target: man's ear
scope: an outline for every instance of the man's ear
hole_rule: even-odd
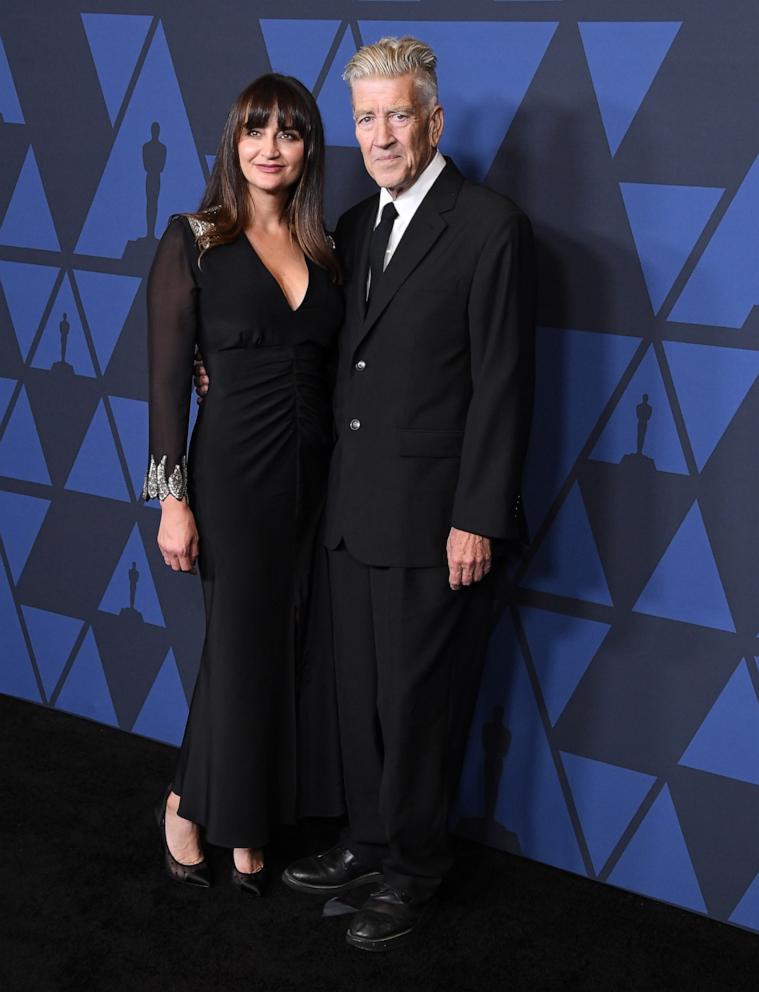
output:
[[[429,132],[431,144],[435,147],[438,146],[444,127],[444,111],[441,105],[437,105],[431,113],[429,121]]]

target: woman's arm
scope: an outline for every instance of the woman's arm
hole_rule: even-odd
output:
[[[148,281],[148,333],[150,462],[143,490],[143,499],[159,497],[163,512],[157,540],[165,562],[176,571],[193,571],[198,552],[198,534],[187,497],[186,439],[189,419],[190,385],[196,338],[196,285],[188,255],[184,221],[177,219],[171,222],[158,247]]]

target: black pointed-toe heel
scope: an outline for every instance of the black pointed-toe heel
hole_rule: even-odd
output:
[[[165,867],[168,874],[173,880],[197,887],[208,888],[211,884],[211,879],[209,866],[205,858],[201,862],[191,865],[186,865],[176,860],[170,852],[166,837],[165,820],[168,797],[171,791],[171,784],[167,789],[162,799],[155,808],[155,815],[161,837]]]
[[[256,896],[263,896],[269,880],[268,866],[264,865],[256,871],[251,873],[245,873],[238,870],[233,863],[232,874],[232,881],[239,888]]]

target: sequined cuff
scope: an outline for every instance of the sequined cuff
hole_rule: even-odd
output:
[[[148,470],[145,477],[142,493],[142,499],[146,500],[157,497],[161,502],[171,495],[177,500],[188,499],[187,478],[187,462],[186,457],[182,457],[181,462],[175,466],[167,481],[166,472],[167,455],[163,456],[157,465],[155,459],[151,454]]]

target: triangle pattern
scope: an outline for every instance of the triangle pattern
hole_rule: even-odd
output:
[[[711,709],[680,760],[681,765],[759,785],[759,702],[745,661],[740,664]]]
[[[755,827],[759,819],[759,790],[755,786],[719,775],[707,774],[681,766],[668,770],[667,781],[709,915],[720,920],[727,920],[759,870],[759,836]]]
[[[496,629],[489,648],[468,744],[453,822],[456,830],[476,839],[486,837],[492,845],[519,852],[529,858],[583,875],[586,871],[566,804],[553,757],[524,662],[519,651],[510,614],[505,611]],[[499,714],[508,744],[502,757],[493,821],[483,816],[486,803],[486,763],[483,759],[483,728],[492,718],[495,703],[502,707]]]
[[[359,26],[364,42],[371,42],[388,35],[400,37],[409,34],[422,38],[433,47],[438,57],[441,102],[446,110],[446,124],[443,140],[445,150],[453,156],[464,173],[480,181],[487,175],[552,39],[558,22],[546,21],[523,22],[515,21],[482,22],[452,21],[403,22],[395,21],[361,21]],[[473,117],[487,107],[488,127],[472,127]],[[488,72],[482,72],[483,64],[488,66]]]
[[[38,329],[60,270],[53,267],[6,261],[0,261],[0,280],[13,324],[22,358],[25,362],[31,344]]]
[[[181,743],[188,712],[188,706],[173,652],[170,650],[157,676],[141,710],[132,728],[132,732],[176,746]]]
[[[28,606],[21,606],[42,681],[48,697],[52,694],[83,625],[83,620]]]
[[[159,23],[98,186],[76,248],[77,252],[114,258],[121,258],[129,240],[150,243],[146,217],[146,175],[143,163],[143,146],[151,140],[151,129],[154,122],[159,124],[158,140],[166,149],[165,163],[160,175],[156,235],[164,230],[171,215],[182,211],[199,201],[205,182],[203,172],[163,29]]]
[[[615,608],[625,611],[631,610],[692,505],[695,494],[695,479],[691,476],[656,471],[652,460],[647,457],[627,456],[615,464],[589,459],[583,462],[578,472],[581,491]]]
[[[599,22],[580,22],[579,28],[586,57],[611,153],[615,155],[665,58],[681,26],[681,22]]]
[[[159,626],[165,626],[165,622],[138,525],[134,525],[99,606],[99,610],[117,615],[130,607],[130,570],[134,563],[138,572],[135,600],[135,609],[140,612],[145,622]]]
[[[4,568],[0,567],[0,659],[0,692],[35,702],[42,702],[41,697],[19,621],[16,605]]]
[[[578,685],[610,628],[608,624],[532,608],[522,608],[519,612],[551,724],[555,725]]]
[[[14,582],[18,582],[33,546],[39,534],[50,505],[50,501],[6,491],[0,491],[0,533],[9,562]]]
[[[101,397],[100,384],[93,378],[76,376],[54,366],[51,372],[33,374],[29,378],[27,389],[30,403],[53,485],[63,487]],[[79,610],[73,610],[74,614],[79,615]],[[67,608],[64,612],[72,612]]]
[[[562,752],[562,758],[595,871],[600,872],[633,816],[656,780],[654,776],[584,757]]]
[[[737,905],[729,918],[729,922],[750,928],[759,931],[759,873]]]
[[[141,278],[135,277],[76,270],[75,276],[93,343],[102,373],[106,370],[114,349],[128,316],[141,283]]]
[[[650,347],[638,367],[609,420],[591,454],[592,459],[617,464],[627,456],[637,459],[638,433],[643,435],[642,455],[655,463],[656,470],[687,475],[688,470],[654,349]]]
[[[533,422],[524,480],[524,501],[531,531],[536,531],[597,422],[640,343],[640,339],[622,335],[539,327],[536,336],[536,366],[538,370]]]
[[[756,263],[756,245],[759,240],[759,156],[753,163],[668,317],[669,321],[678,321],[700,325],[742,328],[754,306],[759,305],[759,267]]]
[[[65,488],[72,490],[113,499],[126,500],[130,499],[108,419],[102,400],[98,405],[67,480]]]
[[[24,118],[2,40],[0,37],[0,121],[8,123],[25,124]]]
[[[356,144],[351,109],[349,88],[342,78],[343,68],[353,55],[356,49],[351,30],[348,28],[344,33],[331,67],[323,83],[317,101],[324,123],[326,145],[355,148]]]
[[[130,475],[135,493],[139,496],[142,490],[146,467],[146,456],[148,433],[148,404],[143,401],[118,397],[109,397],[121,443],[129,467]]]
[[[50,485],[50,477],[40,442],[37,429],[27,396],[26,390],[22,387],[0,444],[0,474],[10,478]]]
[[[664,347],[688,433],[699,470],[703,469],[759,374],[759,352],[748,350],[675,342],[665,342]]]
[[[706,908],[668,787],[665,786],[651,808],[608,878],[609,883],[705,914]]]
[[[50,369],[57,363],[62,361],[62,339],[65,333],[66,344],[65,353],[65,362],[72,367],[77,374],[92,377],[96,375],[72,290],[70,278],[65,276],[57,294],[40,340],[33,353],[31,365],[35,368]]]
[[[731,631],[735,629],[698,503],[694,502],[635,605],[634,611],[673,620]]]
[[[116,727],[118,723],[112,699],[93,634],[91,629],[86,636],[63,686],[55,702],[56,708],[101,722]]]
[[[323,20],[261,19],[260,24],[273,72],[295,76],[307,87],[312,90],[322,69],[341,23],[339,20]]]
[[[654,314],[658,312],[724,191],[722,188],[634,183],[619,183]]]
[[[522,580],[522,585],[534,590],[611,606],[609,590],[578,484],[575,482]]]
[[[143,15],[111,14],[92,14],[82,13],[82,19],[111,123],[116,119],[152,20],[151,16]]]
[[[28,150],[6,213],[0,228],[0,243],[16,247],[60,251],[60,246],[34,153],[31,145]]]
[[[14,390],[16,386],[17,380],[0,377],[0,422],[4,417]]]

